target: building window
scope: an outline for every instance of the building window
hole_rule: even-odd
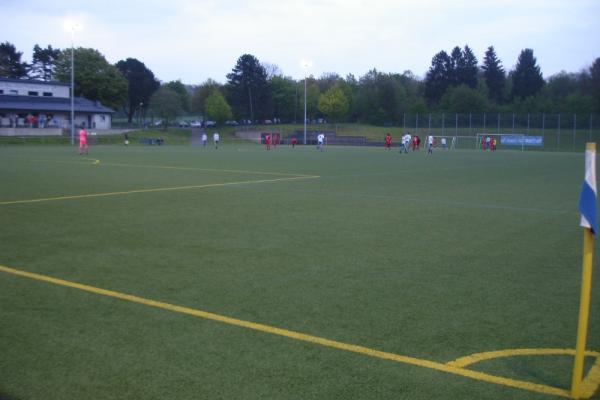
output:
[[[46,97],[53,97],[53,93],[51,92],[43,92],[43,96]]]
[[[4,90],[2,89],[0,89],[0,94],[4,94]]]
[[[28,95],[31,96],[39,96],[39,92],[35,91],[28,91]]]

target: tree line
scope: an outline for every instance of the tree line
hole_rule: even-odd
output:
[[[332,122],[358,122],[374,124],[396,124],[401,122],[404,114],[435,112],[462,113],[494,112],[503,113],[567,113],[588,114],[600,112],[600,58],[596,58],[592,65],[577,72],[562,72],[544,79],[532,49],[523,49],[519,55],[514,69],[507,72],[492,46],[488,47],[481,64],[469,46],[454,47],[449,53],[443,50],[434,55],[424,79],[420,79],[411,72],[386,73],[373,69],[357,79],[352,73],[343,78],[336,73],[296,80],[284,75],[276,65],[261,63],[254,55],[246,54],[239,57],[223,84],[211,79],[197,85],[184,85],[180,80],[161,83],[144,63],[134,58],[122,59],[112,66],[98,50],[88,48],[56,49],[49,45],[44,48],[35,44],[31,64],[21,61],[22,55],[10,42],[0,43],[0,77],[70,82],[71,50],[75,61],[75,95],[97,100],[127,116],[130,123],[135,115],[146,115],[150,109],[156,117],[168,119],[181,115],[194,113],[219,122],[231,119],[248,121],[279,120],[286,122],[303,122],[305,100],[308,119],[326,118]]]

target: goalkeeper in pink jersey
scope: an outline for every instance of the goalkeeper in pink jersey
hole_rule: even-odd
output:
[[[79,132],[79,153],[80,155],[85,154],[83,153],[88,154],[87,135],[87,133],[84,127],[82,126],[81,130]]]

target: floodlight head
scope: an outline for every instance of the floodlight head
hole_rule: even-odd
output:
[[[301,64],[304,69],[306,70],[312,66],[312,61],[306,60],[302,60]]]
[[[65,30],[72,33],[73,34],[77,32],[82,30],[82,24],[70,18],[69,18],[64,21],[63,26]]]

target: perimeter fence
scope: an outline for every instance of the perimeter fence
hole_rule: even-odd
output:
[[[421,113],[419,114],[404,114],[400,124],[393,126],[401,126],[403,131],[423,137],[429,134],[436,136],[464,138],[463,143],[468,146],[477,146],[475,137],[483,135],[524,135],[528,137],[539,137],[541,145],[527,147],[530,150],[569,151],[583,151],[586,142],[600,142],[600,114],[547,114],[543,113],[537,114],[476,113],[461,114],[437,113]]]

